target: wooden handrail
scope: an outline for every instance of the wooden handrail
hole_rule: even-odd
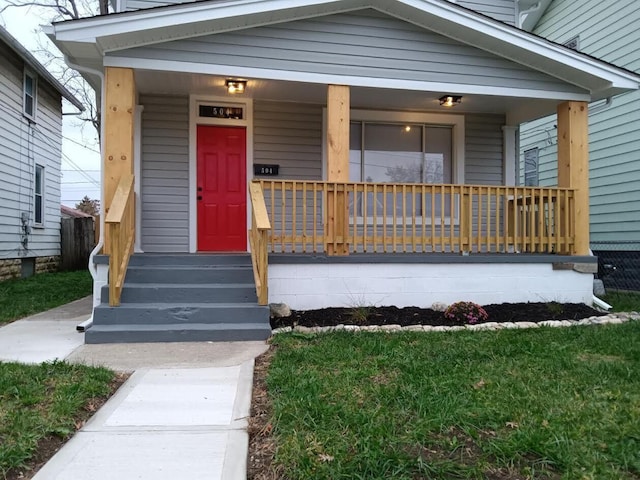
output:
[[[271,223],[268,215],[261,183],[254,181],[249,184],[249,193],[252,209],[252,224],[249,230],[249,237],[252,263],[258,301],[260,305],[268,305],[268,259],[267,238],[268,232],[271,228]]]
[[[524,187],[477,185],[341,182],[284,180],[259,180],[264,197],[271,228],[267,237],[269,252],[314,253],[332,252],[329,246],[346,245],[351,252],[390,253],[574,253],[575,235],[575,190],[566,188]],[[333,198],[329,192],[344,192],[348,210],[345,232],[338,234],[329,225],[336,219],[329,214],[328,202]]]
[[[135,234],[134,229],[134,176],[130,174],[122,174],[105,220],[105,232],[110,241],[108,255],[109,253],[109,302],[112,307],[120,305],[121,293],[130,257],[133,251],[133,247]]]

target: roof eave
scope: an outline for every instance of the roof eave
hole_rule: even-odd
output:
[[[29,51],[4,29],[0,26],[0,41],[2,41],[21,58],[28,67],[55,89],[64,98],[80,111],[86,110],[81,102],[44,67]]]
[[[79,20],[54,24],[56,43],[77,42],[94,43],[103,53],[156,42],[172,40],[171,35],[166,35],[166,30],[170,28],[178,39],[180,26],[184,26],[193,36],[199,34],[197,26],[224,19],[236,19],[227,29],[248,28],[269,22],[273,23],[316,15],[363,8],[373,8],[419,25],[418,12],[424,18],[433,17],[441,20],[424,27],[467,43],[475,44],[488,51],[531,67],[573,84],[578,76],[590,86],[578,85],[590,91],[594,98],[611,96],[618,88],[622,91],[638,89],[640,85],[640,76],[597,59],[588,57],[557,44],[442,0],[398,0],[391,2],[387,0],[236,0],[221,2],[199,2]],[[135,38],[130,46],[125,40]],[[602,88],[602,84],[611,86],[608,90]]]

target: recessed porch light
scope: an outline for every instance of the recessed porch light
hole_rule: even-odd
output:
[[[462,97],[462,96],[449,95],[445,95],[445,96],[440,97],[439,101],[441,106],[448,107],[452,107],[456,105],[461,103]]]
[[[227,79],[225,83],[228,93],[233,94],[244,93],[247,81],[245,80],[237,80]]]

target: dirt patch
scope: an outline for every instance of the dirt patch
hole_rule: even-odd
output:
[[[52,435],[42,438],[39,442],[35,453],[29,462],[26,468],[9,470],[5,476],[5,480],[28,480],[34,477],[38,471],[50,458],[54,456],[73,435],[62,437]],[[78,415],[75,421],[75,431],[81,429],[85,424],[95,413],[120,387],[129,377],[131,373],[117,373],[110,385],[110,393],[103,397],[95,397],[89,400],[82,410],[78,412]]]
[[[390,306],[381,307],[329,308],[305,311],[292,311],[291,316],[283,318],[271,318],[271,324],[272,328],[298,325],[308,327],[317,327],[335,326],[340,324],[351,325],[388,325],[395,324],[403,326],[414,325],[453,326],[458,324],[444,317],[444,313],[428,308],[409,307],[401,308]],[[539,322],[549,320],[577,320],[593,316],[602,316],[607,314],[596,310],[584,304],[572,303],[563,304],[554,302],[541,303],[534,303],[490,304],[483,307],[488,314],[488,319],[477,323],[494,322],[500,323],[509,322]]]
[[[274,347],[271,347],[268,351],[255,359],[251,414],[249,421],[248,432],[250,437],[247,471],[247,480],[274,480],[280,478],[278,471],[273,466],[273,461],[276,449],[275,440],[272,434],[272,411],[267,389],[266,380],[269,367],[274,354]]]

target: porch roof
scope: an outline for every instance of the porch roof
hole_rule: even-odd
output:
[[[583,100],[594,101],[640,87],[640,76],[602,61],[580,53],[444,0],[210,0],[55,23],[46,32],[73,63],[98,70],[103,68],[105,55],[136,47],[152,45],[176,40],[221,33],[370,8],[496,55],[554,77],[585,92]],[[323,77],[318,83],[341,83],[353,85],[379,87],[379,83],[368,85],[364,79],[332,79]],[[425,87],[395,84],[389,88],[419,90]]]

